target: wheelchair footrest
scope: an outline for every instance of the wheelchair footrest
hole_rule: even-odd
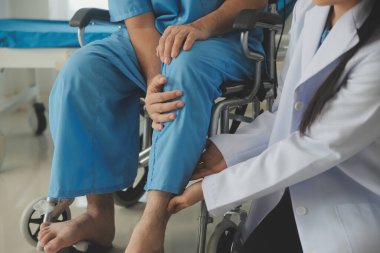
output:
[[[109,252],[112,248],[112,246],[106,246],[108,247],[93,244],[87,241],[81,241],[68,248],[63,249],[58,252],[61,253],[104,253]]]

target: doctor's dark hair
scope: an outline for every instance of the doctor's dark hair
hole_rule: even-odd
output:
[[[369,15],[357,32],[359,37],[359,43],[345,53],[341,56],[341,60],[337,66],[325,80],[316,92],[313,97],[304,114],[300,124],[299,129],[301,136],[304,136],[306,132],[314,122],[321,113],[326,103],[330,101],[343,86],[347,83],[345,82],[338,83],[339,79],[341,76],[348,62],[355,54],[359,50],[361,46],[365,44],[380,24],[380,20],[377,15],[380,15],[380,0],[375,0],[375,3],[370,14]]]

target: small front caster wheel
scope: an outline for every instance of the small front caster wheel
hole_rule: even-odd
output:
[[[145,192],[144,187],[146,183],[147,179],[148,171],[148,167],[144,167],[146,168],[139,168],[138,171],[134,184],[132,186],[121,191],[118,191],[113,194],[113,198],[116,205],[126,207],[130,207],[138,203],[139,199],[143,196]]]
[[[43,103],[34,103],[33,106],[33,112],[30,113],[29,118],[29,123],[33,131],[37,136],[40,135],[46,130],[47,126],[47,120],[45,114],[45,107]]]
[[[40,213],[34,209],[37,203],[46,199],[46,197],[42,197],[35,200],[28,205],[24,211],[21,217],[20,223],[20,227],[21,233],[24,238],[31,246],[36,247],[38,242],[38,234],[40,230],[40,225],[43,223],[44,215],[40,215]],[[61,222],[66,221],[71,219],[71,212],[68,206],[63,213],[58,217],[54,219],[54,222]]]
[[[207,253],[231,253],[235,235],[237,232],[237,225],[233,222],[230,220],[223,220],[222,222],[217,225],[214,231],[209,240],[207,248]]]

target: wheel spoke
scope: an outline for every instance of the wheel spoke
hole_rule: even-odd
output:
[[[43,222],[43,218],[41,217],[42,218],[30,219],[29,222],[31,224],[42,224]]]
[[[32,235],[32,236],[35,240],[39,240],[37,238],[38,234],[40,231],[40,227],[38,227],[38,228]]]
[[[237,231],[233,228],[228,228],[222,233],[218,243],[217,250],[218,253],[229,253],[232,245],[234,236],[236,232]]]

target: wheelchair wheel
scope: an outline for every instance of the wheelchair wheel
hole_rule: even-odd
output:
[[[29,123],[33,131],[37,136],[42,134],[45,130],[47,126],[47,120],[45,114],[45,107],[43,103],[34,103],[33,106],[33,111],[30,112],[29,121]]]
[[[211,236],[207,246],[207,253],[231,253],[235,235],[237,231],[237,225],[233,222],[229,220],[223,220],[222,222],[217,225],[212,235]]]
[[[4,162],[6,147],[6,142],[5,137],[2,133],[0,130],[0,169],[2,165],[3,160]]]
[[[24,238],[31,246],[36,247],[38,242],[37,236],[40,230],[40,225],[43,223],[44,215],[40,215],[34,208],[35,204],[42,200],[46,200],[46,197],[42,197],[35,200],[28,205],[22,214],[20,222],[20,229],[21,233]],[[53,222],[61,222],[66,221],[71,219],[71,213],[69,207]]]
[[[144,167],[146,168],[139,168],[137,174],[134,184],[132,186],[121,191],[116,191],[118,192],[113,193],[113,198],[116,205],[126,207],[130,207],[138,203],[139,199],[143,196],[145,192],[144,187],[146,183],[147,179],[148,171],[148,167]]]

